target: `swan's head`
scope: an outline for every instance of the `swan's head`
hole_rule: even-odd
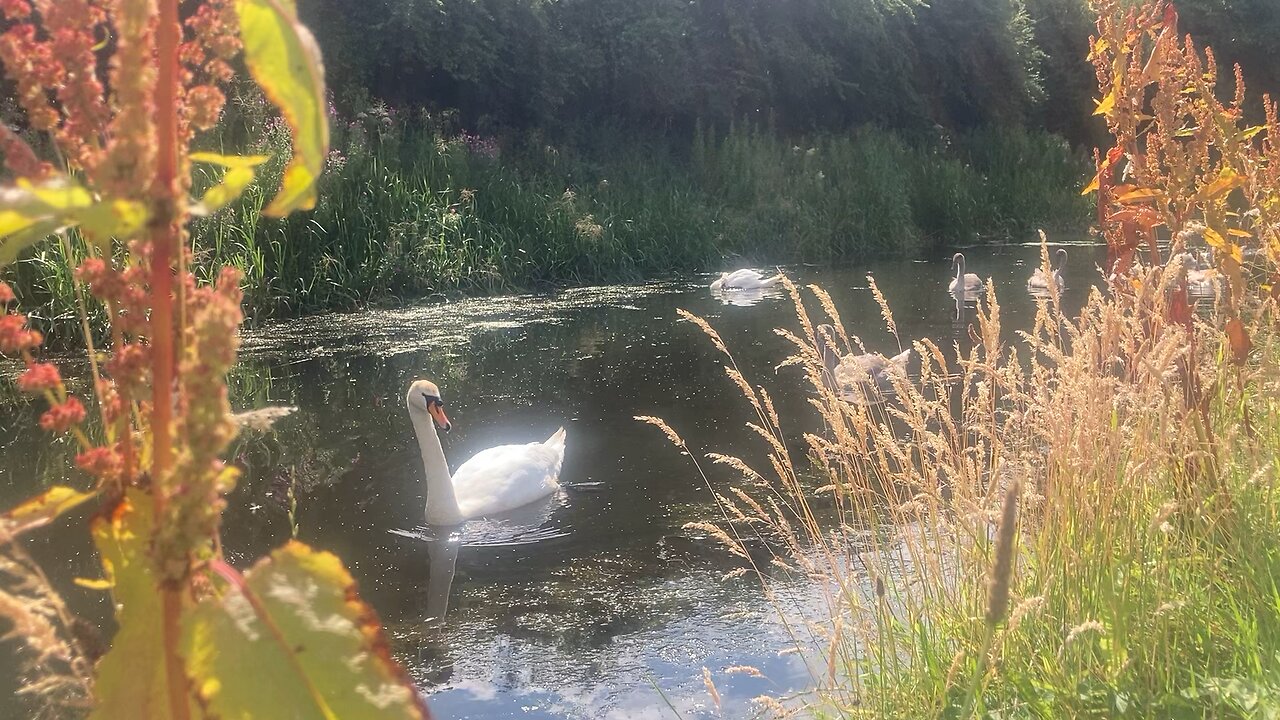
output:
[[[434,422],[438,428],[447,432],[451,429],[451,424],[445,413],[440,391],[436,384],[426,380],[418,380],[412,383],[406,396],[406,404],[411,413],[426,413]]]
[[[965,261],[963,254],[958,252],[953,255],[952,263],[953,261],[953,266],[961,267],[964,265]]]
[[[728,277],[728,273],[721,273],[720,277],[716,280],[712,282],[710,289],[713,291],[719,291],[723,288],[724,284]]]
[[[1067,250],[1064,248],[1058,248],[1055,254],[1057,262],[1057,268],[1060,270],[1065,267],[1067,260]]]

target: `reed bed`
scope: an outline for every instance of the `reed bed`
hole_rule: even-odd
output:
[[[725,342],[705,320],[687,315],[725,356],[727,374],[749,405],[766,464],[713,454],[705,471],[723,516],[698,526],[746,562],[806,656],[813,688],[800,700],[759,699],[765,713],[849,717],[1260,716],[1280,708],[1280,529],[1275,460],[1280,441],[1280,351],[1269,329],[1277,316],[1272,300],[1252,308],[1254,347],[1245,365],[1234,365],[1216,314],[1202,314],[1190,325],[1161,323],[1184,271],[1175,263],[1140,273],[1137,293],[1112,295],[1095,289],[1077,318],[1065,315],[1054,296],[1041,302],[1033,330],[1010,337],[1001,328],[999,299],[989,290],[971,325],[972,342],[943,347],[924,337],[911,343],[921,360],[918,376],[894,375],[889,399],[870,389],[864,402],[850,402],[826,382],[814,325],[830,322],[845,349],[858,346],[821,288],[788,286],[797,310],[797,327],[778,331],[795,349],[781,364],[798,368],[820,421],[795,448],[782,431],[807,419],[778,417],[770,392],[740,375]],[[797,579],[822,590],[821,607],[805,609],[781,597]],[[1203,402],[1187,405],[1186,382],[1194,376],[1204,388]],[[896,333],[891,308],[880,302],[889,330]]]

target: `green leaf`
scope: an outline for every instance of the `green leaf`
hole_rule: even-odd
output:
[[[90,192],[66,177],[60,177],[37,185],[21,178],[14,186],[0,188],[0,267],[12,263],[25,248],[60,230],[80,225],[89,240],[99,242],[114,236],[129,236],[144,227],[147,217],[146,207],[141,203],[125,200],[98,200]]]
[[[242,577],[226,566],[220,571],[230,582],[219,597],[205,600],[191,614],[185,628],[184,653],[195,691],[208,716],[243,720],[287,718],[427,718],[429,713],[404,672],[390,657],[375,614],[356,594],[354,581],[334,554],[314,551],[299,542],[290,542],[256,565]]]
[[[0,529],[7,533],[17,534],[33,528],[43,526],[57,517],[96,496],[97,492],[81,492],[65,486],[54,486],[39,495],[21,503],[0,516]]]
[[[310,210],[316,202],[316,183],[324,166],[329,147],[329,130],[325,104],[323,65],[318,46],[309,31],[298,22],[295,4],[278,0],[236,0],[246,64],[254,78],[291,127],[293,134],[293,157],[285,171],[279,193],[264,211],[268,216],[282,217],[297,209]]]
[[[152,507],[150,497],[141,491],[130,489],[125,498],[109,517],[98,517],[90,527],[102,562],[106,580],[111,583],[119,629],[112,642],[111,649],[98,664],[95,688],[97,704],[89,720],[114,720],[120,718],[145,718],[149,720],[165,720],[171,717],[168,699],[161,624],[163,615],[162,598],[152,571],[149,549],[152,529]]]

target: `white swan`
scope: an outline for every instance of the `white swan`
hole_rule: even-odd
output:
[[[773,287],[782,281],[782,275],[778,274],[767,278],[755,270],[743,269],[728,273],[722,273],[720,277],[711,283],[710,289],[714,292],[725,290],[756,289]]]
[[[984,285],[981,279],[975,274],[965,272],[965,259],[962,253],[957,252],[953,257],[953,266],[955,270],[955,275],[950,284],[949,289],[951,293],[963,292],[968,293],[976,293],[984,290]]]
[[[456,525],[467,519],[502,513],[525,505],[556,492],[559,487],[558,478],[564,460],[566,432],[562,427],[545,442],[520,445],[502,445],[479,452],[458,468],[451,478],[436,428],[447,431],[452,427],[444,412],[439,389],[435,384],[425,380],[417,380],[410,386],[406,400],[424,464],[427,491],[426,520],[431,525]]]
[[[1050,273],[1046,274],[1042,267],[1037,267],[1027,282],[1027,289],[1031,292],[1048,292],[1050,288],[1050,278],[1052,278],[1054,286],[1060,290],[1065,288],[1062,275],[1067,259],[1067,251],[1063,248],[1059,248],[1055,253],[1055,262],[1051,267]]]
[[[1217,271],[1207,267],[1200,253],[1184,252],[1181,255],[1186,274],[1185,280],[1188,293],[1193,296],[1208,297],[1215,294],[1218,277]]]
[[[894,394],[892,378],[895,373],[904,373],[913,351],[909,348],[892,357],[886,357],[879,353],[851,354],[840,357],[832,342],[835,335],[833,326],[825,324],[815,328],[815,344],[825,368],[824,381],[828,388],[846,394],[846,399],[871,398]]]

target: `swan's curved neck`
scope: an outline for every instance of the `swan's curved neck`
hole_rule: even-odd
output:
[[[430,416],[411,408],[410,413],[423,462],[427,489],[426,520],[430,525],[457,525],[464,520],[459,510],[447,463],[435,426]]]
[[[965,261],[963,256],[958,256],[955,261],[956,273],[956,278],[961,279],[965,276]]]

